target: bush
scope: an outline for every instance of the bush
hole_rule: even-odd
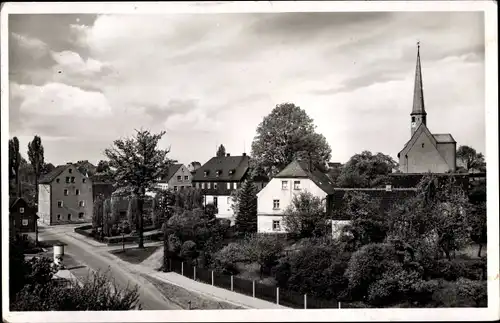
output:
[[[181,245],[180,256],[184,259],[192,262],[193,261],[198,257],[198,252],[196,247],[196,243],[190,240],[185,242]]]
[[[238,274],[239,272],[237,265],[238,262],[246,261],[246,253],[244,249],[240,244],[234,243],[230,243],[219,251],[214,254],[214,262],[215,268],[225,274],[234,275]]]
[[[482,307],[487,306],[487,285],[485,281],[475,281],[461,278],[453,282],[447,282],[445,281],[441,282],[440,287],[432,296],[433,305],[439,307]]]

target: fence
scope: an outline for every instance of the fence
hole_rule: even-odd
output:
[[[170,270],[182,275],[188,278],[246,295],[282,305],[287,307],[299,309],[312,308],[340,308],[339,303],[335,300],[327,300],[309,296],[301,293],[283,288],[279,288],[275,286],[266,285],[258,282],[223,274],[215,271],[197,267],[188,262],[183,262],[177,259],[171,259],[169,264]]]

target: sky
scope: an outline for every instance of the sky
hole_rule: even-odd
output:
[[[420,41],[424,94],[428,127],[432,133],[451,133],[459,145],[470,145],[480,152],[485,152],[485,106],[484,17],[482,12],[365,12],[342,13],[173,14],[167,15],[9,15],[9,136],[18,136],[22,147],[21,151],[26,158],[27,144],[35,134],[41,136],[45,151],[45,160],[54,164],[87,160],[94,163],[104,158],[103,150],[112,146],[114,140],[133,135],[135,129],[147,129],[154,132],[167,131],[159,146],[171,149],[170,157],[186,164],[195,161],[204,163],[214,156],[218,145],[223,144],[231,155],[249,154],[257,126],[278,103],[291,102],[303,108],[314,121],[317,131],[325,136],[332,149],[332,161],[345,163],[352,155],[366,150],[388,154],[394,158],[410,138],[410,125],[416,57],[416,42]]]

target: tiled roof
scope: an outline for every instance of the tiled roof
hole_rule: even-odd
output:
[[[243,155],[245,156],[233,156],[213,157],[206,163],[196,171],[193,177],[192,181],[241,181],[247,173],[249,169],[249,156]]]
[[[456,143],[456,142],[452,136],[451,134],[433,134],[434,137],[437,143]]]
[[[279,173],[274,177],[279,178],[308,178],[310,179],[327,194],[331,194],[333,191],[334,184],[330,178],[324,173],[313,166],[312,172],[307,162],[294,160],[288,165]]]
[[[183,165],[184,164],[173,164],[168,168],[166,173],[164,177],[162,177],[162,181],[168,182],[175,174]]]
[[[9,208],[13,207],[20,198],[18,197],[10,197],[9,200]]]
[[[39,181],[40,184],[49,184],[66,169],[69,165],[58,165],[54,170],[47,174],[42,177]]]

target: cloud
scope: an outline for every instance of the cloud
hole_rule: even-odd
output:
[[[38,59],[42,57],[48,53],[48,48],[47,44],[42,41],[38,39],[15,33],[11,33],[12,37],[18,43],[21,48],[25,50],[31,54],[33,58]]]
[[[165,127],[167,131],[180,132],[191,132],[193,131],[205,133],[215,132],[219,131],[222,124],[216,117],[207,116],[206,112],[200,109],[196,109],[188,112],[184,114],[175,114],[167,118],[165,122]]]
[[[79,88],[57,83],[49,83],[42,86],[28,85],[23,84],[19,85],[14,85],[13,95],[23,97],[22,102],[20,104],[20,111],[24,114],[34,116],[38,115],[51,116],[83,116],[97,118],[108,116],[111,114],[111,108],[106,98],[102,93],[85,91]]]

